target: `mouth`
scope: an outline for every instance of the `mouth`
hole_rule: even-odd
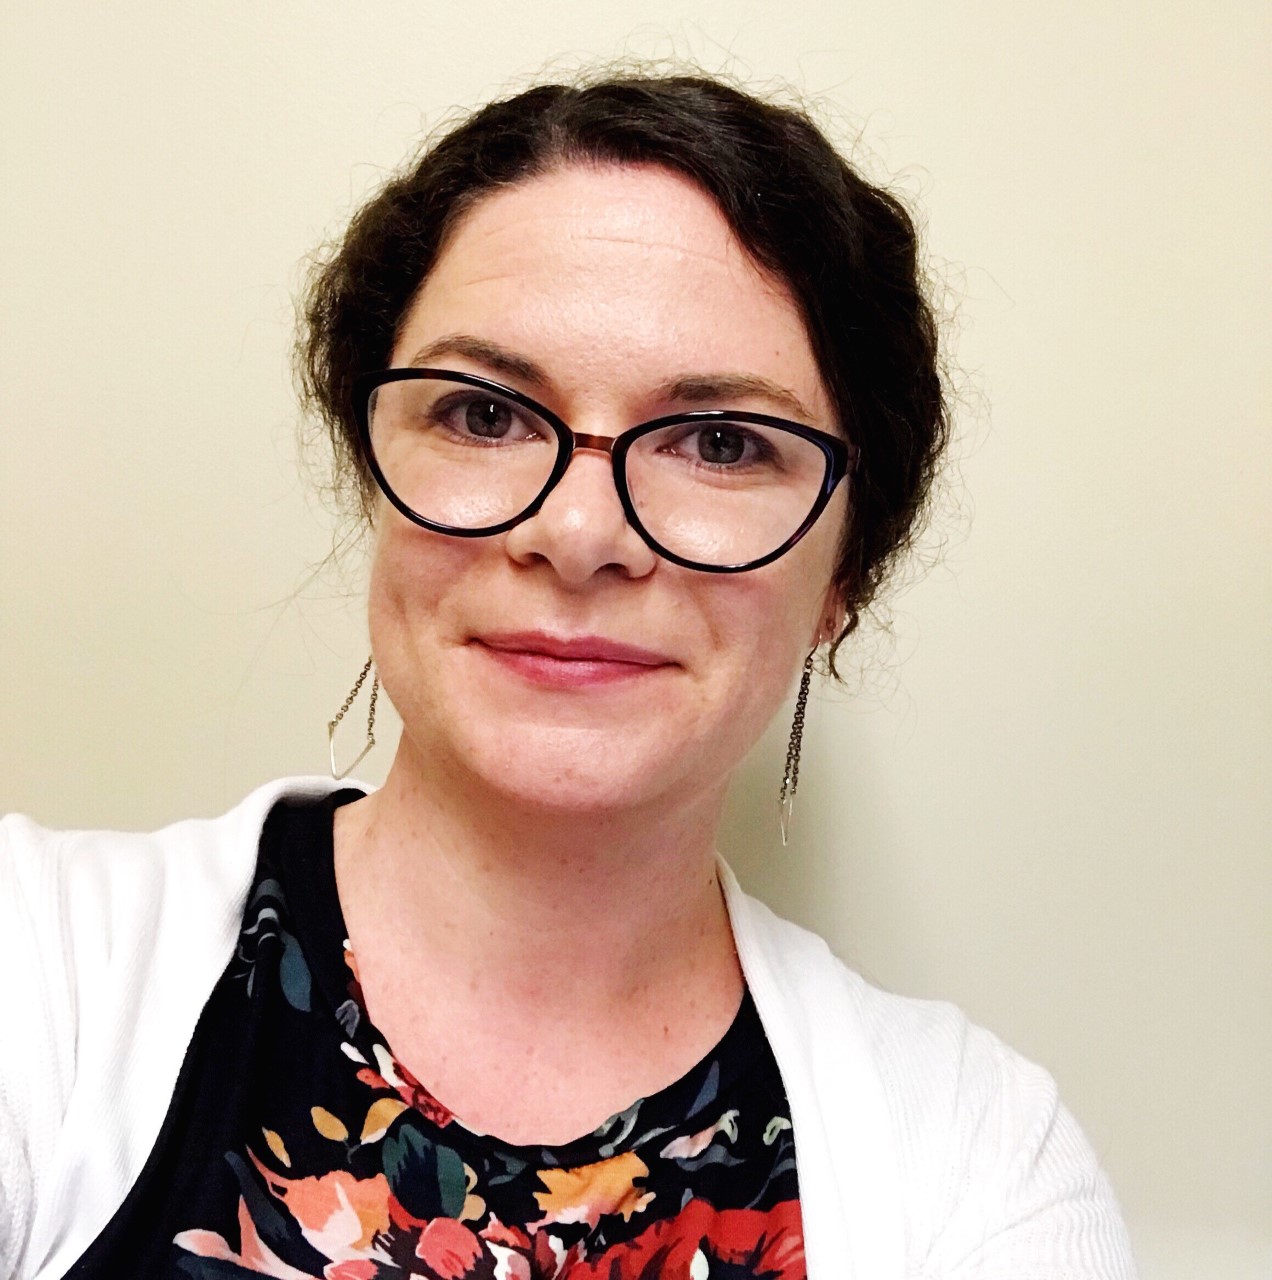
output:
[[[588,635],[564,637],[537,632],[488,633],[473,637],[471,643],[499,665],[533,683],[556,688],[578,687],[638,679],[678,665],[669,657],[661,653],[603,637]]]

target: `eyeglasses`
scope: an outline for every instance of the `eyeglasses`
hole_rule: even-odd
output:
[[[461,537],[483,537],[505,532],[535,514],[565,473],[575,450],[597,450],[610,455],[616,489],[628,522],[655,552],[677,565],[706,572],[727,573],[755,569],[785,554],[807,533],[857,459],[857,448],[826,432],[767,414],[715,409],[662,416],[609,437],[576,432],[552,412],[517,391],[481,377],[433,368],[397,368],[364,375],[355,382],[355,407],[366,462],[385,497],[408,519],[435,532]]]

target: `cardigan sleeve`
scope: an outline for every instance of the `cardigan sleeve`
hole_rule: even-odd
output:
[[[21,1275],[39,1197],[50,1176],[74,1069],[76,1013],[70,971],[71,961],[60,908],[58,838],[22,817],[12,816],[0,820],[0,929],[13,979],[8,983],[0,1023],[0,1280]]]
[[[906,1190],[909,1275],[929,1280],[1135,1280],[1135,1266],[1119,1209],[1095,1154],[1072,1115],[1061,1105],[1053,1078],[946,1003],[907,1001],[906,1026],[877,1025],[877,1045],[883,1058]]]
[[[983,1078],[968,1081],[960,1105],[951,1157],[951,1175],[964,1189],[935,1245],[931,1274],[958,1280],[998,1277],[1016,1280],[1133,1280],[1134,1268],[1121,1215],[1093,1150],[1072,1115],[1061,1104],[1052,1078],[981,1031],[977,1034],[990,1043],[969,1047],[969,1054],[983,1056],[984,1062],[973,1070]]]
[[[207,996],[233,952],[265,814],[281,794],[322,795],[336,785],[326,779],[292,778],[264,784],[221,818],[184,820],[156,832],[46,831],[19,814],[0,819],[0,926],[10,970],[17,973],[0,1004],[0,1280],[52,1280],[63,1275],[109,1219],[144,1165],[166,1113],[184,1054]]]

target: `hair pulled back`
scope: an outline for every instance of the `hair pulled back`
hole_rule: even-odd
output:
[[[861,452],[835,575],[847,609],[836,647],[856,626],[898,555],[914,537],[949,426],[939,363],[937,326],[921,282],[915,226],[899,199],[860,176],[802,111],[770,103],[703,75],[619,75],[577,85],[547,84],[486,105],[467,117],[388,183],[358,211],[332,254],[315,270],[303,301],[297,366],[304,400],[331,432],[338,481],[355,487],[362,513],[369,518],[376,489],[359,447],[351,388],[357,374],[386,367],[409,305],[467,210],[493,192],[570,163],[657,164],[692,180],[715,202],[738,239],[758,263],[786,283],[803,315],[812,349],[839,422]]]

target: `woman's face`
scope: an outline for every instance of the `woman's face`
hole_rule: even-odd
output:
[[[606,454],[583,450],[537,514],[505,534],[464,540],[413,526],[382,500],[378,511],[369,605],[373,649],[384,686],[404,719],[404,750],[429,768],[542,808],[596,813],[715,796],[781,703],[805,654],[840,616],[830,582],[847,501],[843,484],[813,530],[784,557],[756,571],[721,575],[684,569],[659,558],[625,521]],[[799,313],[786,289],[749,259],[712,202],[686,179],[654,167],[568,167],[483,199],[462,221],[409,309],[392,355],[393,366],[420,364],[487,376],[531,395],[580,432],[611,436],[637,423],[678,410],[727,407],[773,413],[834,431],[833,415]],[[704,399],[712,383],[741,375],[773,385]]]

